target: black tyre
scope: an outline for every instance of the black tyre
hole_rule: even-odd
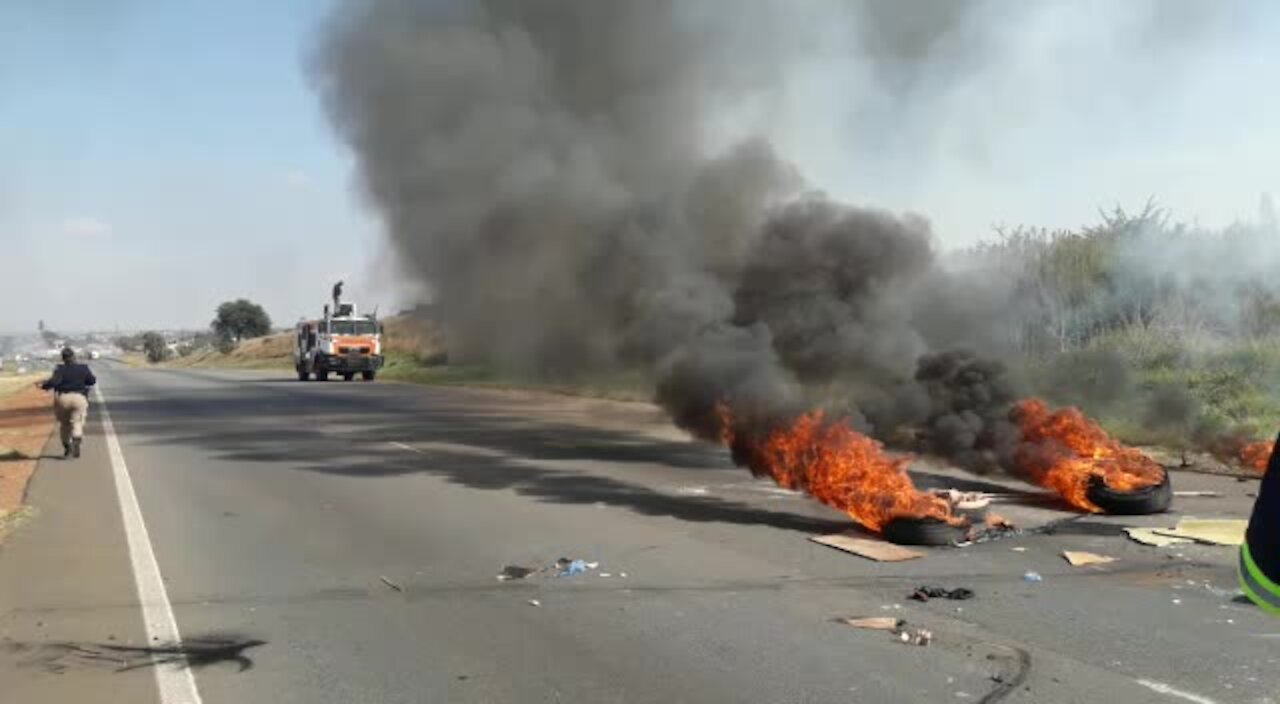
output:
[[[1111,489],[1099,475],[1091,476],[1087,490],[1086,497],[1106,513],[1116,515],[1142,515],[1166,512],[1169,508],[1172,500],[1171,480],[1165,471],[1162,481],[1155,485],[1128,492]]]
[[[309,381],[310,375],[304,368],[297,369],[298,381]]]
[[[886,524],[883,529],[883,537],[890,542],[903,545],[944,546],[964,541],[967,535],[967,528],[953,526],[943,521],[931,518],[916,519],[910,518],[896,518]]]
[[[328,381],[329,373],[326,369],[326,371],[316,371],[315,376],[317,381],[326,382]]]
[[[354,378],[354,373],[344,373],[342,376],[344,381],[349,382]]]
[[[362,374],[362,379],[367,382],[375,381],[376,377],[376,371],[363,371]]]

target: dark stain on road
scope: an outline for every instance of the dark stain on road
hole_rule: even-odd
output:
[[[177,643],[156,643],[144,646],[124,645],[109,643],[63,641],[45,643],[11,642],[4,643],[4,650],[16,657],[20,666],[39,669],[56,675],[80,667],[106,667],[120,673],[150,667],[168,666],[180,669],[184,668],[199,669],[224,663],[237,665],[239,673],[254,668],[254,661],[245,653],[268,642],[233,634],[218,633],[189,638]]]
[[[1010,646],[1000,646],[1002,650],[1011,651],[1011,655],[1003,657],[992,654],[987,657],[993,661],[1003,661],[1004,666],[1000,672],[990,678],[997,685],[980,700],[978,704],[992,704],[1003,700],[1018,688],[1024,684],[1027,679],[1031,665],[1031,657],[1028,651],[1018,647]]]

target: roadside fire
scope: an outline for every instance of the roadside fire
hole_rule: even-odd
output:
[[[1245,466],[1259,473],[1265,472],[1275,444],[1269,441],[1241,442],[1232,453],[1235,459]]]
[[[1164,469],[1140,452],[1119,443],[1077,409],[1069,407],[1052,411],[1042,400],[1030,399],[1018,403],[1011,412],[1011,418],[1021,430],[1022,440],[1013,457],[1015,471],[1031,481],[1057,492],[1071,505],[1090,512],[1104,511],[1089,494],[1101,485],[1113,492],[1136,492],[1160,485],[1168,481]]]
[[[909,456],[892,456],[884,452],[881,443],[859,433],[842,421],[829,421],[821,411],[806,413],[784,425],[755,437],[735,429],[733,413],[722,405],[719,412],[723,420],[721,441],[732,450],[735,461],[748,467],[754,475],[768,477],[787,489],[804,491],[820,501],[844,512],[867,529],[879,532],[893,519],[929,519],[957,526],[966,525],[967,519],[952,514],[951,502],[937,495],[917,490],[905,469],[913,459]]]

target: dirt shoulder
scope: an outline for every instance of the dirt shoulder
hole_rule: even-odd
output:
[[[23,503],[28,483],[36,468],[39,458],[53,428],[53,421],[48,394],[31,386],[36,377],[28,379],[4,379],[0,387],[0,538],[11,518],[18,515]]]

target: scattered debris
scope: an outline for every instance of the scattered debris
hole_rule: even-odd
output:
[[[1028,548],[1027,548],[1023,546],[1019,546],[1015,547],[1012,547],[1011,550],[1017,552],[1026,552]]]
[[[923,557],[924,553],[899,546],[882,540],[872,539],[846,532],[842,533],[822,536],[810,536],[810,541],[876,561],[887,562],[895,562],[909,560]]]
[[[380,576],[379,579],[386,585],[390,588],[398,592],[403,592],[404,590],[402,586],[394,582],[385,576]]]
[[[517,580],[524,579],[532,574],[537,573],[537,569],[511,565],[503,566],[502,572],[497,575],[497,580],[502,581]]]
[[[1156,532],[1159,529],[1135,527],[1125,528],[1126,534],[1134,541],[1147,545],[1159,547],[1164,547],[1181,544],[1191,543],[1191,539],[1185,538],[1172,537]]]
[[[939,598],[953,600],[967,600],[974,597],[974,593],[971,589],[963,588],[949,589],[933,586],[920,586],[908,598],[926,603],[930,598]]]
[[[1106,564],[1114,562],[1116,558],[1089,552],[1077,551],[1063,551],[1061,554],[1073,567]]]
[[[530,599],[527,603],[532,606],[536,607],[540,607],[542,606],[541,602],[537,599]]]
[[[557,576],[561,577],[572,576],[585,573],[588,568],[588,564],[584,561],[580,559],[576,559],[571,561],[561,569]],[[560,561],[558,561],[557,566],[560,566]]]
[[[1026,582],[1042,582],[1044,578],[1038,573],[1033,571],[1029,571],[1023,574],[1023,580]]]
[[[931,631],[921,628],[909,628],[905,620],[894,617],[843,617],[833,619],[831,621],[862,629],[886,631],[891,633],[900,642],[922,646],[928,645],[934,639]]]
[[[1156,529],[1157,533],[1164,536],[1190,539],[1197,542],[1218,545],[1237,546],[1243,543],[1248,521],[1241,519],[1205,519],[1183,518],[1174,529]]]
[[[905,625],[905,621],[895,617],[864,617],[862,618],[842,618],[832,619],[836,622],[851,626],[857,628],[875,630],[896,631]]]
[[[911,629],[909,630],[900,630],[898,633],[899,640],[904,643],[921,646],[926,646],[933,640],[933,635],[931,631],[924,629]]]
[[[1187,491],[1174,491],[1172,496],[1176,497],[1189,498],[1193,497],[1216,498],[1222,497],[1221,492],[1211,491],[1201,491],[1189,490]]]
[[[995,496],[981,492],[964,492],[952,489],[934,491],[935,495],[949,502],[954,510],[974,510],[987,507],[992,501]]]

